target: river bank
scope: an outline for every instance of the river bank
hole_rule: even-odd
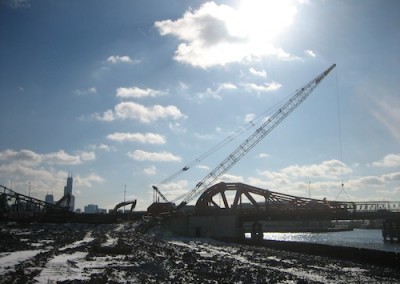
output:
[[[1,223],[0,266],[1,283],[355,283],[400,283],[400,273],[399,268],[380,265],[374,265],[337,258],[283,250],[247,244],[235,244],[205,239],[190,239],[180,238],[160,229],[155,229],[145,235],[135,232],[136,223],[101,225],[69,224],[31,224]]]

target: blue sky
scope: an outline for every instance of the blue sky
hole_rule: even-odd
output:
[[[138,199],[138,209],[144,209],[153,202],[151,185],[156,183],[169,200],[190,190],[255,130],[249,126],[261,115],[270,116],[279,104],[333,63],[338,65],[308,99],[220,180],[242,182],[279,192],[303,196],[343,200],[400,200],[400,97],[399,93],[400,3],[394,0],[340,1],[295,0],[281,1],[149,1],[1,0],[0,5],[0,183],[27,195],[30,182],[32,196],[43,199],[46,193],[53,193],[56,199],[61,198],[69,170],[73,173],[77,209],[91,203],[103,208],[111,208],[124,199],[124,189],[126,184],[126,199]],[[165,184],[159,183],[243,127],[251,128],[208,158],[201,160],[188,171]]]

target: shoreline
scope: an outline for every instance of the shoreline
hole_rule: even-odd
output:
[[[356,261],[362,263],[397,268],[400,264],[400,253],[370,249],[342,246],[337,246],[322,244],[300,242],[288,241],[264,240],[239,239],[227,238],[222,238],[217,240],[229,243],[269,248],[291,252],[302,253],[312,255],[328,257],[344,260]]]

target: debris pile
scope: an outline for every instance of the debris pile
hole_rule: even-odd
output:
[[[383,282],[394,283],[400,281],[400,271],[396,269],[364,265],[357,263],[336,260],[331,258],[279,251],[266,248],[222,243],[211,240],[194,240],[168,236],[156,230],[146,235],[135,231],[136,223],[100,225],[70,224],[34,224],[22,225],[11,223],[0,223],[0,236],[2,240],[0,244],[0,283],[209,283],[316,283]]]

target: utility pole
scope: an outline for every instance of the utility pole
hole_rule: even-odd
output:
[[[126,185],[124,185],[124,202],[126,202]],[[124,206],[123,213],[125,213],[125,204]]]
[[[310,188],[311,182],[309,182],[308,191],[309,189],[309,198],[311,198],[311,193]]]
[[[31,183],[29,180],[28,184],[29,182],[29,191],[28,195],[30,198],[31,188]]]

